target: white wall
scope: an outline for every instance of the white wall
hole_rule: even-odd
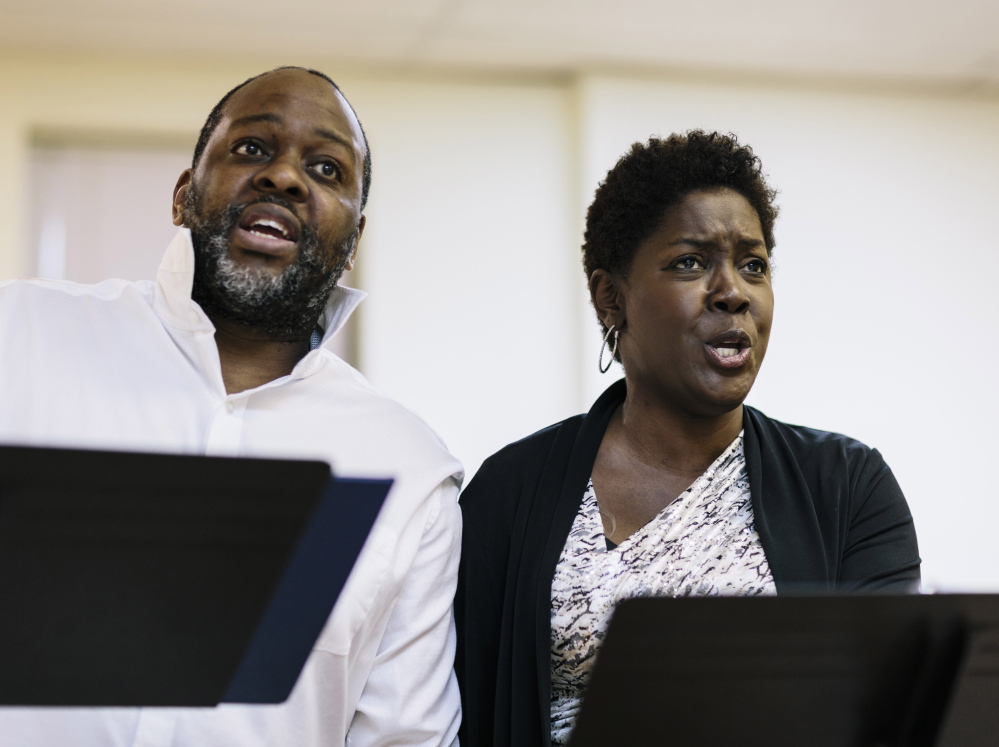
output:
[[[999,326],[994,285],[999,273],[999,234],[995,228],[999,191],[999,102],[943,97],[851,93],[594,77],[581,83],[585,190],[589,190],[632,141],[695,127],[735,132],[755,149],[780,193],[775,276],[776,318],[767,360],[749,402],[776,418],[852,435],[880,449],[900,481],[914,513],[928,585],[948,589],[999,589],[999,489],[990,474],[999,448],[997,381]],[[586,387],[592,393],[600,386],[591,376]]]
[[[580,409],[575,286],[583,277],[576,267],[573,232],[571,143],[567,142],[569,107],[566,92],[552,86],[386,83],[353,86],[348,93],[364,121],[374,156],[374,187],[359,261],[360,283],[371,295],[362,305],[360,358],[365,375],[382,390],[400,399],[428,420],[472,473],[490,452]]]

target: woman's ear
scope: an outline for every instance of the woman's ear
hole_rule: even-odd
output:
[[[624,304],[623,284],[622,279],[603,269],[597,269],[590,275],[589,284],[591,300],[600,320],[608,329],[613,326],[619,331],[625,327],[626,323]]]

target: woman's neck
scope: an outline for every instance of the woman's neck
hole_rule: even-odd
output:
[[[612,425],[634,456],[650,466],[665,467],[674,472],[699,475],[717,458],[742,430],[743,408],[741,404],[728,411],[712,415],[694,414],[636,387],[632,387],[629,382],[627,398],[612,419]]]

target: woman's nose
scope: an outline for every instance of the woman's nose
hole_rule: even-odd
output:
[[[737,270],[731,266],[716,270],[712,278],[712,291],[709,298],[709,302],[714,309],[729,313],[743,313],[749,309],[750,298],[744,287],[742,280]]]

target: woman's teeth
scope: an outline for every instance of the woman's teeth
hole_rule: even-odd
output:
[[[736,355],[740,352],[740,348],[728,347],[717,347],[715,348],[718,353],[720,357],[724,358],[731,357]]]

